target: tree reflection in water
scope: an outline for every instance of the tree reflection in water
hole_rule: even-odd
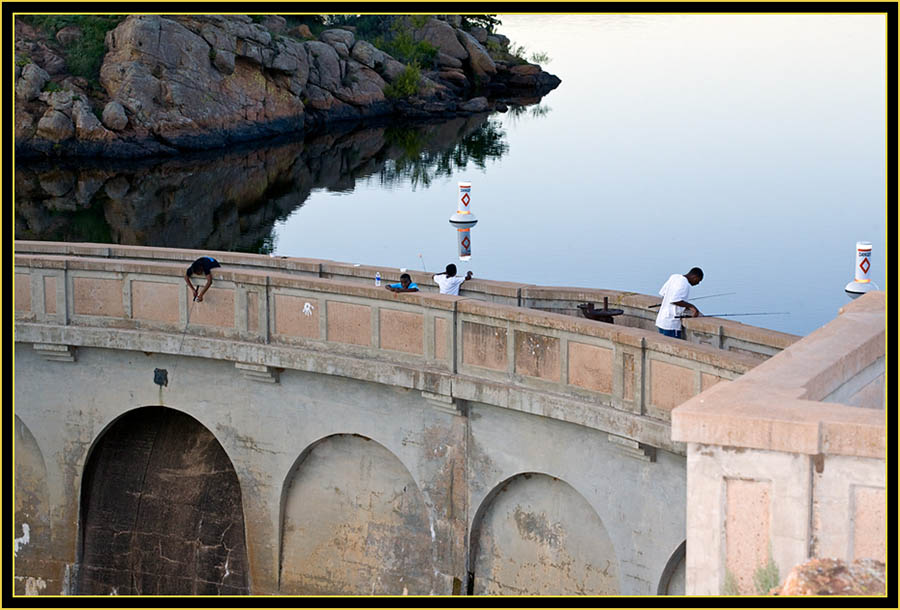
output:
[[[409,127],[374,127],[321,134],[298,141],[278,141],[174,158],[130,162],[95,160],[63,165],[42,162],[17,165],[15,173],[15,239],[107,243],[265,253],[274,251],[273,227],[303,205],[314,188],[350,193],[358,180],[375,177],[388,187],[408,179],[413,189],[429,186],[436,177],[448,176],[473,164],[483,169],[487,161],[501,158],[509,149],[499,120],[483,115]]]
[[[409,180],[414,191],[419,185],[428,188],[435,178],[451,176],[455,170],[465,169],[471,163],[484,170],[487,160],[500,158],[508,152],[508,145],[505,140],[505,134],[499,121],[489,118],[476,129],[462,135],[453,146],[437,148],[432,146],[422,131],[412,128],[396,127],[388,128],[385,132],[385,139],[401,153],[389,159],[379,174],[381,184],[389,186],[403,180]]]

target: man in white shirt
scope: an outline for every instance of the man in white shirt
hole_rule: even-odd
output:
[[[441,294],[459,295],[459,291],[460,287],[463,282],[472,278],[472,271],[469,271],[465,277],[456,277],[457,269],[455,265],[451,263],[446,266],[445,272],[434,275],[433,279],[438,286]]]
[[[690,312],[691,317],[697,317],[701,315],[700,311],[693,305],[687,301],[691,287],[699,284],[703,277],[703,271],[698,267],[694,267],[686,274],[672,274],[659,291],[662,301],[655,323],[660,333],[666,336],[677,338],[684,338],[681,317],[686,309]]]

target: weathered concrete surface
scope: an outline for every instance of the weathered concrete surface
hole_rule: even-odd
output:
[[[688,594],[720,594],[735,584],[740,594],[756,594],[752,577],[771,558],[781,573],[813,557],[835,557],[849,562],[855,559],[883,559],[886,548],[886,442],[884,388],[871,389],[885,373],[885,292],[872,292],[845,306],[834,320],[731,383],[717,383],[698,396],[688,399],[673,410],[673,438],[688,442],[687,541],[686,581]],[[842,397],[850,400],[850,405],[837,402]]]
[[[194,419],[176,411],[159,407],[148,407],[126,413],[109,428],[94,447],[83,474],[81,516],[81,555],[76,592],[80,594],[123,595],[231,595],[249,593],[241,493],[235,471],[215,437]]]
[[[425,596],[441,586],[436,580],[429,513],[422,493],[405,467],[391,452],[370,439],[349,435],[337,435],[321,440],[308,450],[287,482],[282,537],[281,592],[291,594],[360,595],[405,593]]]
[[[610,441],[605,433],[559,422],[547,429],[547,418],[480,405],[468,405],[468,418],[453,414],[453,405],[430,400],[418,392],[339,377],[285,370],[274,384],[247,382],[229,362],[81,347],[74,362],[46,361],[29,346],[20,345],[17,352],[16,408],[24,424],[40,431],[36,439],[51,463],[48,472],[59,540],[50,557],[72,570],[79,566],[74,523],[78,523],[77,490],[84,490],[88,504],[96,491],[83,474],[92,446],[106,445],[104,431],[122,412],[137,406],[159,404],[194,417],[216,437],[233,466],[240,484],[252,593],[342,592],[403,594],[465,592],[470,522],[490,492],[521,471],[539,472],[572,483],[558,498],[553,519],[571,532],[564,550],[579,566],[595,565],[596,547],[574,542],[585,533],[580,515],[593,513],[591,532],[607,526],[616,561],[616,582],[575,575],[563,591],[617,590],[626,593],[654,593],[669,552],[683,537],[683,516],[672,510],[683,493],[683,464],[680,457],[659,451],[653,463],[642,452]],[[520,529],[484,528],[513,562],[532,572],[535,548],[516,544]],[[536,515],[549,507],[531,504],[533,489],[513,487],[503,495]],[[494,578],[508,593],[524,584],[500,571]],[[152,382],[156,367],[168,370],[168,385],[161,389]],[[552,592],[554,583],[544,580],[533,592]],[[90,522],[85,530],[90,541],[97,529]],[[131,470],[132,459],[122,459],[118,467]],[[649,504],[644,494],[652,494],[659,500]],[[93,396],[86,404],[78,396]]]
[[[108,557],[80,551],[79,530],[102,541],[106,534],[80,506],[103,505],[105,494],[91,483],[100,463],[124,469],[151,458],[124,452],[119,460],[96,461],[117,435],[138,434],[144,426],[126,423],[132,409],[164,406],[200,422],[192,438],[206,446],[220,445],[239,488],[247,559],[241,581],[221,584],[261,594],[310,592],[395,593],[511,592],[648,594],[683,590],[679,549],[685,539],[685,447],[669,440],[669,407],[686,395],[718,392],[760,360],[713,347],[660,338],[656,333],[506,305],[502,299],[519,298],[523,286],[480,281],[487,301],[430,293],[396,295],[370,285],[373,269],[331,262],[213,253],[223,263],[203,304],[192,304],[181,276],[187,263],[203,252],[105,245],[29,243],[16,257],[16,414],[35,439],[27,463],[45,462],[46,475],[31,467],[23,481],[29,514],[40,512],[45,495],[52,538],[41,558],[16,573],[23,587],[49,592],[121,586],[97,571]],[[171,585],[162,558],[160,528],[143,532],[125,552],[151,567],[130,590],[202,589],[224,579],[225,561],[192,564],[184,581]],[[206,511],[220,521],[234,516],[221,506]],[[159,498],[158,483],[150,479],[142,494]],[[862,507],[878,501],[865,489],[857,494]],[[168,371],[164,387],[154,384],[156,368]],[[189,519],[177,538],[191,541]],[[188,466],[157,468],[168,477]],[[385,280],[396,280],[397,270],[383,270]],[[208,477],[230,468],[207,468]],[[311,517],[312,505],[328,507]]]

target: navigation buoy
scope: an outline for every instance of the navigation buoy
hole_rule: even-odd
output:
[[[871,242],[857,242],[856,247],[855,274],[855,279],[847,284],[845,290],[852,298],[856,298],[870,291],[879,290],[878,286],[870,280],[869,276],[871,268],[871,256],[872,246]]]
[[[471,198],[471,184],[467,182],[458,182],[459,189],[457,207],[456,213],[451,216],[449,220],[450,224],[457,229],[459,258],[462,261],[468,261],[471,257],[471,236],[470,229],[477,223],[477,219],[473,215],[470,210]]]

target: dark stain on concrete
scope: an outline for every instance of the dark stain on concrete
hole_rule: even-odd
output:
[[[82,493],[82,551],[77,586],[78,594],[161,595],[199,595],[248,594],[247,562],[240,488],[235,471],[220,444],[210,432],[190,416],[168,409],[153,407],[135,410],[120,418],[100,441],[86,467]]]

